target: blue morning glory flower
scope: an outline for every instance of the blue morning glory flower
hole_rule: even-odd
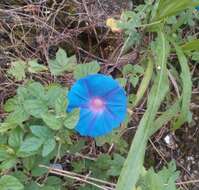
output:
[[[115,128],[119,127],[119,126],[124,120],[126,115],[127,105],[127,98],[124,89],[120,86],[118,82],[111,77],[110,76],[106,76],[102,74],[94,74],[86,77],[82,78],[75,82],[68,94],[69,103],[67,111],[71,111],[75,108],[80,108],[80,118],[78,123],[75,128],[82,136],[86,136],[95,137],[104,135],[110,132]]]
[[[198,6],[196,7],[195,7],[198,12],[199,10],[199,6]]]

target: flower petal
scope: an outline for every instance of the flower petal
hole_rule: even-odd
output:
[[[68,111],[70,112],[73,108],[80,107],[82,106],[80,105],[86,104],[89,100],[89,92],[85,84],[84,80],[81,79],[77,81],[72,87],[68,94],[69,104],[67,110]]]
[[[104,114],[94,114],[87,109],[82,109],[80,115],[80,119],[75,129],[83,136],[87,136],[94,137],[101,136],[110,132],[112,129],[111,127],[107,125],[106,118]]]
[[[103,96],[107,94],[108,92],[118,88],[118,82],[111,77],[110,76],[106,76],[101,74],[93,74],[95,75],[90,75],[85,78],[85,82],[90,90],[91,95],[94,96]]]

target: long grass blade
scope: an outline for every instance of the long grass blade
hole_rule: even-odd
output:
[[[165,124],[169,122],[172,118],[176,117],[176,116],[180,111],[180,107],[179,100],[177,101],[167,110],[160,116],[155,120],[153,127],[152,127],[149,135],[151,136],[152,135],[157,131]]]
[[[146,71],[145,70],[144,76],[141,82],[137,92],[136,94],[136,98],[134,104],[134,108],[137,105],[142,98],[144,94],[145,93],[148,86],[150,82],[153,72],[153,62],[150,57],[149,59]]]
[[[182,98],[181,107],[181,112],[178,118],[173,127],[175,129],[176,129],[180,128],[182,124],[183,124],[188,120],[189,108],[191,100],[192,90],[192,83],[190,70],[188,64],[188,62],[185,55],[184,54],[182,50],[177,44],[173,43],[176,50],[176,55],[177,53],[178,58],[181,68],[181,75],[182,85],[182,89],[181,100]]]
[[[116,190],[130,190],[135,189],[135,187],[141,171],[144,159],[145,149],[147,144],[148,138],[149,133],[154,121],[155,117],[160,105],[166,94],[168,90],[168,77],[166,66],[167,59],[168,53],[168,44],[163,33],[161,31],[157,40],[158,46],[155,51],[156,55],[156,63],[159,67],[161,69],[157,71],[157,75],[150,93],[148,100],[148,107],[140,123],[137,131],[134,138],[127,158],[125,162],[118,181],[116,188]]]
[[[159,3],[157,13],[155,18],[155,22],[157,20],[165,19],[164,18],[175,15],[180,12],[188,8],[195,7],[199,5],[199,2],[194,2],[190,0],[160,0]]]

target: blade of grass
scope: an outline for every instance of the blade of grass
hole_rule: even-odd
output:
[[[153,128],[151,128],[150,135],[150,136],[154,134],[157,131],[165,124],[171,120],[172,118],[176,117],[176,116],[179,112],[180,111],[180,107],[179,100],[178,100],[163,113],[162,114],[162,115],[157,118],[154,123]]]
[[[134,108],[137,105],[142,98],[144,94],[145,93],[148,86],[150,82],[153,72],[153,63],[150,57],[149,59],[146,71],[145,70],[144,76],[142,80],[140,85],[136,94],[136,98],[134,104]]]
[[[194,39],[196,40],[193,40],[182,45],[181,47],[183,51],[199,51],[199,39]]]
[[[135,187],[141,171],[144,159],[145,149],[147,144],[148,138],[149,133],[153,124],[157,111],[168,90],[168,81],[166,65],[168,53],[168,44],[163,33],[161,31],[158,36],[158,40],[159,46],[156,50],[156,54],[157,58],[156,63],[160,68],[160,70],[157,70],[157,75],[150,93],[148,100],[148,107],[140,123],[137,131],[134,138],[127,158],[122,169],[116,188],[116,190],[130,190],[135,189]]]
[[[170,16],[175,15],[180,12],[188,8],[195,7],[199,5],[199,2],[195,2],[188,0],[160,0],[159,3],[157,13],[154,20],[156,21],[159,20],[163,19]]]
[[[173,42],[172,42],[176,50],[176,52],[181,68],[181,75],[182,85],[182,92],[181,96],[182,100],[181,105],[181,112],[178,118],[173,127],[175,129],[177,129],[188,120],[189,108],[191,100],[192,89],[192,85],[191,74],[189,69],[188,62],[185,55],[184,54],[182,50],[178,45]]]

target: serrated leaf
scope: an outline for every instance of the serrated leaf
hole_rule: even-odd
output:
[[[4,146],[0,147],[0,162],[6,160],[10,159],[11,157],[11,156],[8,151],[6,147],[7,146]]]
[[[85,140],[79,140],[77,143],[70,147],[69,152],[72,154],[79,153],[85,146]]]
[[[118,154],[114,154],[113,160],[111,162],[109,170],[107,172],[108,175],[113,176],[119,176],[123,165],[125,160],[125,158]]]
[[[123,68],[122,72],[124,76],[126,76],[132,73],[133,73],[133,65],[131,64],[126,64]]]
[[[45,102],[41,100],[37,99],[33,100],[25,100],[24,103],[24,107],[27,113],[28,113],[33,116],[37,118],[41,118],[42,115],[46,113],[47,113],[48,109],[48,108]]]
[[[57,115],[65,115],[68,102],[66,98],[66,95],[61,95],[55,99],[55,111]]]
[[[2,162],[1,162],[0,166],[0,170],[7,170],[12,168],[16,165],[17,161],[16,158],[10,158],[12,159],[5,160]]]
[[[25,71],[27,67],[26,63],[24,61],[20,60],[19,60],[15,62],[12,62],[11,68],[8,70],[8,74],[12,76],[17,80],[22,80],[26,77],[25,75]]]
[[[42,116],[43,121],[45,122],[47,126],[54,130],[59,130],[62,126],[62,120],[55,115],[48,113],[44,114]]]
[[[40,189],[41,190],[58,190],[54,187],[50,186],[45,186]]]
[[[42,156],[45,157],[53,151],[56,145],[56,143],[54,139],[55,138],[50,138],[48,139],[44,142],[42,152]]]
[[[32,125],[31,127],[30,125],[31,132],[37,137],[44,140],[44,141],[48,139],[48,138],[52,138],[53,136],[53,135],[52,131],[48,128],[44,126],[36,125]]]
[[[30,73],[37,73],[48,70],[48,69],[45,65],[39,64],[38,65],[38,61],[36,59],[28,61],[28,67],[29,65],[28,70]]]
[[[27,137],[23,143],[22,143],[20,147],[19,152],[20,153],[30,154],[35,152],[39,150],[39,149],[42,145],[43,144],[43,140],[36,137],[28,137],[28,139]]]
[[[48,176],[48,178],[46,182],[47,185],[52,186],[60,186],[62,182],[62,181],[59,177],[53,176]]]
[[[74,129],[77,124],[79,120],[79,109],[76,109],[72,111],[73,112],[68,113],[65,120],[64,121],[64,126],[68,128],[69,129]]]
[[[10,134],[9,135],[8,143],[11,147],[15,148],[19,148],[23,140],[23,131],[19,128],[15,128],[17,129],[12,130]]]
[[[131,76],[129,80],[130,82],[133,86],[134,87],[136,87],[137,83],[138,85],[139,78],[136,76]]]
[[[127,79],[123,78],[117,78],[117,80],[122,87],[125,87],[127,82]]]
[[[9,175],[5,175],[4,177],[3,175],[0,179],[0,184],[1,190],[23,190],[24,188],[24,186],[20,183],[18,179],[14,177]]]
[[[31,183],[26,185],[25,188],[25,190],[41,190],[39,185],[35,182],[31,182]]]
[[[93,61],[85,64],[79,64],[75,67],[74,76],[74,77],[76,80],[86,76],[90,74],[94,74],[99,72],[100,68],[100,67],[97,61]]]
[[[143,74],[144,72],[143,66],[142,68],[140,65],[134,65],[133,67],[134,73],[139,74]]]
[[[162,170],[157,173],[151,168],[146,172],[144,174],[141,178],[138,184],[142,189],[143,190],[160,190],[158,189],[165,190],[177,190],[177,188],[175,182],[177,179],[179,175],[179,172],[176,171],[176,167],[174,162],[170,162],[168,165],[168,168],[164,167]]]
[[[11,129],[15,128],[17,125],[18,124],[14,124],[9,122],[4,121],[4,123],[0,123],[0,133],[4,133]]]
[[[15,111],[17,106],[18,106],[18,100],[16,96],[7,100],[3,107],[6,112],[10,112]]]
[[[13,176],[17,178],[18,180],[24,184],[26,184],[28,180],[28,176],[27,176],[21,171],[15,171],[17,172],[13,172],[12,175]]]
[[[57,99],[61,98],[62,100],[64,95],[64,97],[66,97],[67,91],[67,89],[55,84],[52,84],[47,87],[46,98],[49,106],[54,107],[56,103]]]
[[[8,116],[5,120],[5,122],[12,124],[16,124],[20,125],[29,118],[30,115],[22,108],[24,107],[18,107],[18,110],[16,110],[8,115]]]
[[[49,60],[49,61],[48,65],[49,63],[50,72],[54,75],[60,75],[64,73],[66,71],[71,71],[75,66],[77,61],[76,60],[75,56],[73,56],[69,58],[66,53],[63,49],[59,48],[58,52],[56,54],[56,59],[54,60]]]
[[[44,100],[45,98],[45,90],[42,84],[38,82],[32,82],[30,83],[26,86],[25,91],[27,92],[27,96],[24,97],[27,99],[34,98]]]

